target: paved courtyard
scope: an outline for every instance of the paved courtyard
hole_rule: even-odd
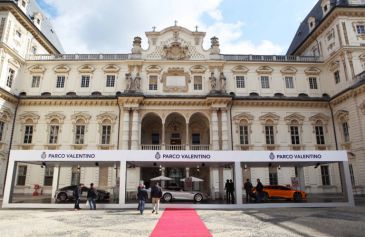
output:
[[[361,199],[359,205],[353,208],[279,208],[271,209],[227,210],[198,210],[199,215],[214,237],[257,236],[263,237],[268,236],[278,236],[282,237],[291,236],[337,236],[346,237],[365,236],[365,206]],[[147,210],[144,215],[138,214],[136,210],[98,210],[94,211],[86,210],[77,211],[69,210],[26,210],[0,209],[0,237],[15,236],[101,236],[107,237],[122,236],[142,237],[150,235],[163,211],[156,215]]]

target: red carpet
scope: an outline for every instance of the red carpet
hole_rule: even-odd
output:
[[[213,237],[194,209],[165,209],[162,216],[159,220],[150,237]]]

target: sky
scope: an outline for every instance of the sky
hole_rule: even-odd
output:
[[[145,32],[152,31],[152,27],[156,26],[156,31],[160,31],[167,27],[172,26],[176,20],[178,25],[194,31],[197,25],[199,30],[207,33],[203,44],[205,49],[210,48],[210,38],[214,36],[219,38],[221,53],[226,54],[285,54],[300,24],[318,0],[128,0],[36,0],[52,23],[66,53],[130,53],[134,36],[142,36],[142,45],[144,49],[148,48]]]

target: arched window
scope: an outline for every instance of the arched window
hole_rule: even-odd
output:
[[[60,128],[59,123],[60,122],[56,119],[52,119],[50,123],[49,130],[49,144],[57,144],[58,142],[58,137]]]
[[[315,142],[316,140],[315,146],[317,150],[325,150],[327,149],[326,140],[327,126],[329,119],[329,118],[327,115],[320,113],[317,114],[309,118],[309,120],[311,123],[313,127],[313,131],[315,138]]]
[[[77,144],[84,144],[85,142],[85,126],[86,128],[85,121],[83,119],[79,119],[76,121],[75,128],[75,134],[74,143]]]
[[[102,121],[101,128],[101,144],[105,145],[109,145],[111,142],[111,130],[112,126],[111,125],[111,121],[109,119],[105,119]]]

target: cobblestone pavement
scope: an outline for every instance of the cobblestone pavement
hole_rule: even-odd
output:
[[[352,208],[282,208],[235,210],[198,210],[198,213],[214,237],[242,237],[246,236],[255,237],[269,237],[273,236],[287,237],[295,236],[314,237],[329,236],[348,237],[365,236],[365,197],[357,200],[357,206]],[[163,211],[156,216],[148,208],[142,216],[135,210],[100,210],[92,211],[85,209],[79,211],[59,209],[28,210],[10,209],[0,209],[0,237],[47,236],[59,236],[92,237],[96,236],[109,237],[119,236],[126,237],[144,237],[150,235]]]
[[[365,230],[365,206],[351,208],[285,208],[241,210],[199,210],[198,213],[214,237],[273,236],[287,237],[292,236],[336,236],[347,237],[364,236]],[[142,215],[138,214],[136,210],[98,210],[94,211],[86,210],[77,211],[69,210],[20,210],[0,209],[0,237],[27,236],[73,236],[77,237],[100,236],[106,237],[121,236],[142,237],[150,235],[162,213],[155,215],[148,210]]]

